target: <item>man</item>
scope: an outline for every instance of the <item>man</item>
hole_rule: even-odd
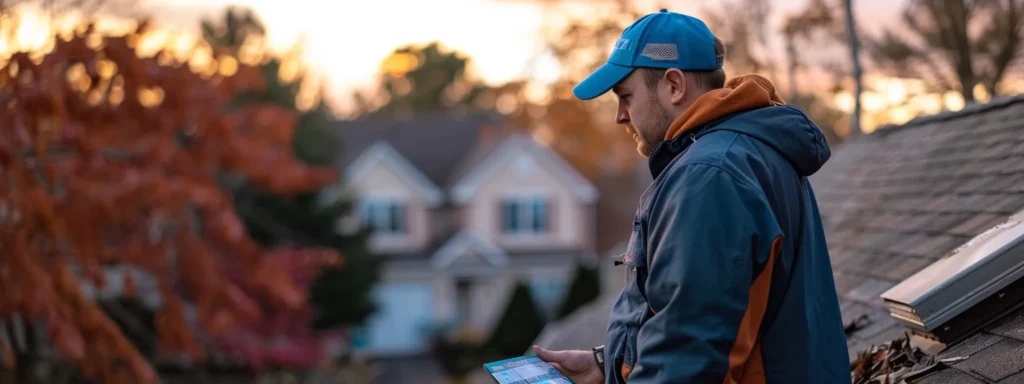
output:
[[[640,19],[623,32],[607,62],[573,90],[578,99],[592,99],[612,90],[618,97],[617,122],[626,126],[648,161],[654,180],[641,199],[623,261],[630,276],[611,313],[605,346],[589,351],[550,351],[534,346],[536,353],[578,383],[847,383],[851,381],[845,337],[822,224],[808,178],[831,157],[822,133],[801,108],[784,104],[770,81],[754,74],[725,81],[723,44],[699,19],[663,10]]]

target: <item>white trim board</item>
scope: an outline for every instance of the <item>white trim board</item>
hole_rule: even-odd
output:
[[[441,204],[444,200],[444,192],[390,145],[383,141],[377,141],[364,152],[346,168],[345,177],[347,183],[353,183],[367,176],[373,165],[379,162],[383,163],[393,169],[399,177],[405,179],[416,193],[423,198],[428,206],[435,207]]]
[[[494,176],[504,164],[515,159],[519,155],[524,154],[534,159],[542,169],[549,170],[554,173],[555,178],[563,182],[578,199],[585,203],[594,203],[598,197],[598,190],[573,167],[549,148],[541,146],[530,138],[520,137],[510,137],[482,163],[456,182],[451,189],[453,201],[460,204],[468,202],[476,193],[484,182]]]

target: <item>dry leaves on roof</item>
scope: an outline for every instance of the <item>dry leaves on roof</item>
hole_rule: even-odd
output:
[[[938,372],[963,358],[953,358],[941,360],[920,350],[919,348],[911,346],[908,334],[904,336],[884,345],[874,346],[860,353],[858,358],[851,365],[852,383],[857,384],[911,384],[933,373]]]

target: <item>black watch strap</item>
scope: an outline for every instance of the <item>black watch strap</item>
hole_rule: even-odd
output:
[[[596,362],[601,372],[603,373],[605,369],[605,362],[604,345],[592,348],[592,352]]]

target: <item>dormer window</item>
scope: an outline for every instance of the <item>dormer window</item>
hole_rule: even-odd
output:
[[[380,198],[370,197],[363,201],[361,213],[362,222],[373,229],[375,234],[382,235],[403,235],[407,232],[406,209],[406,203],[400,199],[394,198]]]
[[[502,231],[507,234],[513,235],[536,234],[543,234],[548,232],[550,225],[550,205],[546,198],[537,196],[533,197],[517,196],[515,197],[506,197],[503,202],[502,207]]]

